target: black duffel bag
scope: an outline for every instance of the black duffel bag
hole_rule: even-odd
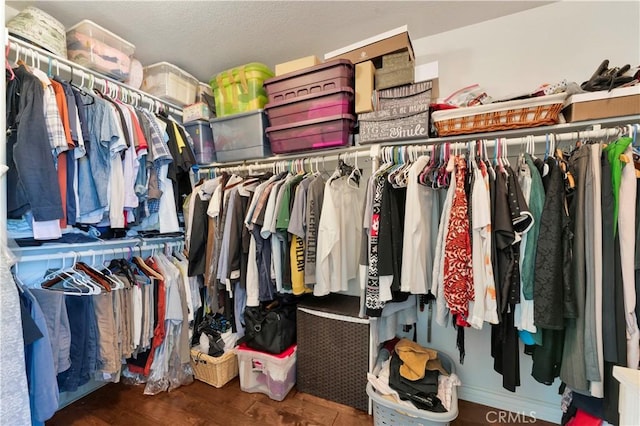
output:
[[[266,306],[252,307],[246,307],[244,312],[245,334],[241,341],[245,343],[249,348],[274,354],[281,353],[296,342],[296,305],[277,300]]]

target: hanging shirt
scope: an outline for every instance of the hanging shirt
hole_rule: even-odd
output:
[[[275,182],[271,190],[265,209],[265,215],[261,232],[261,237],[270,241],[272,248],[272,277],[275,282],[277,291],[282,293],[283,289],[282,258],[281,254],[284,241],[279,238],[276,227],[277,217],[276,211],[278,207],[278,201],[281,189],[285,182],[285,178]]]
[[[321,217],[321,211],[324,195],[325,182],[321,175],[312,178],[307,191],[305,211],[305,222],[304,226],[305,230],[305,242],[304,240],[305,253],[304,280],[306,285],[315,284],[316,280],[317,239],[318,233],[318,227]]]
[[[336,179],[329,179],[325,185],[325,193],[318,233],[317,263],[316,274],[317,282],[314,288],[314,295],[318,296],[336,292],[348,290],[349,281],[357,277],[357,268],[359,256],[359,246],[361,231],[360,223],[363,193],[359,188],[354,188],[348,181],[349,177],[341,177]]]
[[[44,105],[45,117],[49,139],[50,146],[54,151],[56,155],[69,149],[68,142],[60,112],[57,105],[56,96],[51,81],[44,72],[36,68],[31,69],[32,74],[40,80],[44,88]]]
[[[290,250],[290,260],[292,287],[294,294],[299,295],[307,292],[311,292],[311,289],[305,287],[305,252],[304,239],[306,234],[305,225],[305,211],[308,188],[312,180],[307,177],[302,180],[296,189],[289,222],[288,231],[292,236]]]
[[[431,292],[436,298],[436,321],[439,325],[444,326],[446,322],[448,311],[447,303],[445,299],[443,281],[444,277],[445,249],[445,243],[449,229],[450,213],[456,188],[456,185],[452,184],[448,188],[442,211],[438,233],[436,249],[436,255],[434,261],[434,267],[432,275],[432,287]],[[453,155],[449,160],[445,170],[451,173],[450,178],[450,182],[456,182],[456,169]]]
[[[66,195],[67,187],[66,170],[67,166],[66,161],[66,152],[69,148],[71,141],[70,135],[63,122],[63,113],[62,108],[66,106],[63,90],[60,86],[56,86],[58,90],[59,96],[56,95],[56,91],[53,84],[60,84],[51,81],[45,73],[38,69],[34,68],[31,71],[42,83],[44,87],[44,104],[45,118],[51,147],[58,158],[56,164],[58,185],[61,196],[61,205],[63,209],[63,216],[57,224],[56,221],[45,221],[38,223],[35,218],[32,224],[35,239],[39,239],[43,240],[59,238],[61,235],[61,228],[66,227]]]
[[[167,175],[169,165],[167,164],[160,167],[160,188],[163,194],[160,200],[159,219],[159,229],[161,233],[165,233],[178,232],[180,229],[173,190],[173,186]]]
[[[549,158],[546,162],[549,167],[549,173],[543,179],[546,192],[545,201],[540,220],[540,228],[536,254],[534,289],[534,321],[537,328],[544,328],[558,330],[564,328],[565,308],[563,293],[564,282],[563,265],[570,259],[564,259],[563,248],[564,229],[568,221],[565,211],[564,183],[561,170],[554,159]]]
[[[627,341],[627,368],[637,368],[640,362],[640,334],[636,317],[636,295],[634,258],[635,250],[639,250],[635,246],[635,216],[639,213],[635,211],[636,201],[637,180],[632,159],[630,163],[624,163],[621,174],[618,221],[618,227],[620,238],[620,251],[623,287]],[[626,148],[624,154],[628,160],[633,158],[633,150],[630,144]]]
[[[464,184],[466,176],[466,161],[459,156],[456,160],[456,180],[452,183],[455,187],[449,222],[449,229],[445,243],[444,253],[445,257],[443,282],[445,299],[452,314],[457,316],[456,321],[459,326],[467,326],[468,308],[469,301],[474,298],[472,265],[471,258],[471,249],[466,196],[464,190]]]
[[[474,301],[470,306],[469,324],[476,329],[481,329],[484,321],[494,324],[498,324],[498,317],[496,301],[496,292],[491,261],[491,205],[488,173],[483,162],[476,165],[474,161],[472,171],[475,175],[474,183],[471,195],[472,213],[472,258],[474,293]]]
[[[433,261],[434,253],[432,253],[430,244],[431,223],[423,218],[426,211],[432,213],[434,192],[431,188],[419,184],[418,177],[429,161],[429,157],[423,156],[416,160],[409,170],[408,175],[404,230],[402,274],[401,287],[402,291],[414,294],[426,294],[431,287],[431,272],[433,268]]]
[[[514,323],[521,332],[520,336],[524,342],[528,342],[532,339],[541,343],[541,336],[532,337],[531,333],[536,333],[537,329],[534,323],[533,283],[535,271],[535,254],[540,225],[540,217],[544,203],[544,189],[540,175],[529,154],[524,154],[519,161],[518,180],[522,188],[524,197],[531,211],[533,219],[533,227],[523,236],[520,248],[520,270],[521,288],[520,303],[516,305]]]

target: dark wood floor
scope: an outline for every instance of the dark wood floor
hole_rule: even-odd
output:
[[[226,426],[259,425],[334,425],[338,426],[361,425],[373,425],[373,418],[359,410],[296,391],[295,387],[282,402],[273,401],[266,395],[241,392],[238,377],[219,389],[198,381],[168,393],[151,396],[143,395],[143,386],[128,386],[121,384],[109,384],[61,410],[48,422],[48,426],[68,426],[72,425],[93,426],[113,425],[132,426],[151,426],[222,425]],[[488,424],[486,415],[492,408],[459,400],[459,416],[451,425],[456,426],[478,426]],[[536,426],[548,426],[552,423],[536,421]],[[533,420],[525,424],[530,426]]]

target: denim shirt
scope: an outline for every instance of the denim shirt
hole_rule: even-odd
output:
[[[90,148],[89,155],[91,170],[101,208],[108,206],[108,185],[110,173],[111,150],[111,146],[118,141],[118,135],[117,126],[113,112],[105,100],[96,97],[95,102],[91,107],[87,109],[87,118],[90,136],[89,141]]]

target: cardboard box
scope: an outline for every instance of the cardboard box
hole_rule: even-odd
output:
[[[316,65],[321,63],[320,59],[314,55],[301,58],[275,65],[275,76],[278,76],[296,71]]]
[[[325,54],[323,59],[348,59],[355,64],[377,58],[387,54],[405,50],[408,50],[411,60],[414,60],[414,54],[407,27],[407,25],[400,27],[333,51]]]
[[[356,114],[369,112],[373,111],[373,103],[372,99],[374,88],[374,82],[375,68],[372,61],[365,61],[367,62],[362,62],[355,65],[355,110]]]
[[[610,91],[602,91],[571,95],[565,102],[565,106],[562,112],[567,122],[573,122],[596,119],[640,114],[640,85],[614,89]]]
[[[199,102],[183,107],[183,123],[186,123],[198,120],[209,120],[210,116],[210,111],[207,105],[203,102]]]

